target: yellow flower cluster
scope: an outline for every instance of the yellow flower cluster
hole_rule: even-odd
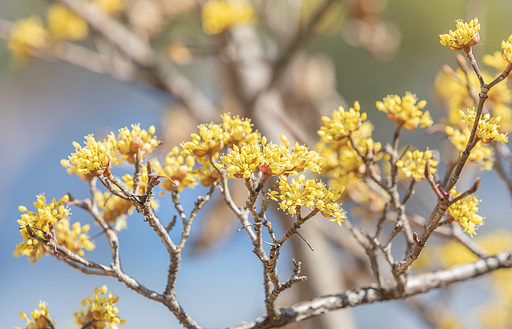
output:
[[[50,328],[51,324],[55,329],[55,321],[52,320],[49,314],[49,310],[45,302],[41,301],[38,306],[38,308],[34,310],[31,314],[33,320],[28,319],[27,314],[20,312],[19,315],[21,318],[27,321],[27,325],[24,329],[43,329]],[[12,329],[20,329],[22,328],[16,327]]]
[[[221,124],[212,123],[199,125],[199,134],[191,133],[192,141],[181,143],[182,155],[194,155],[198,158],[198,162],[204,164],[206,154],[211,158],[217,158],[219,151],[223,149],[225,145],[230,146],[236,144],[238,145],[250,143],[259,143],[260,137],[260,133],[252,130],[252,124],[250,119],[242,119],[237,116],[231,117],[229,113],[226,113],[221,116],[223,121]]]
[[[350,141],[344,140],[328,143],[321,142],[317,144],[317,151],[322,154],[321,163],[322,173],[328,177],[334,179],[329,182],[329,185],[335,181],[335,185],[348,186],[350,182],[353,182],[356,177],[360,177],[365,171],[364,161],[354,148]],[[371,154],[376,155],[374,160],[379,160],[382,156],[378,153],[381,149],[381,143],[373,141],[372,136],[373,126],[369,121],[364,121],[357,130],[353,131],[352,135],[358,149],[364,154]]]
[[[25,60],[39,52],[47,47],[47,33],[40,18],[33,16],[29,18],[18,20],[11,29],[8,44],[8,48],[15,56],[19,56],[20,59]]]
[[[68,173],[72,174],[74,173],[84,175],[91,174],[95,176],[98,176],[102,174],[110,160],[114,157],[115,153],[116,141],[113,133],[109,134],[107,139],[102,142],[96,141],[92,133],[85,137],[86,138],[85,147],[82,148],[79,143],[73,142],[76,152],[71,154],[68,158],[68,160],[61,160],[61,165],[67,168]]]
[[[223,120],[222,126],[225,131],[229,133],[229,137],[224,143],[229,147],[243,143],[250,144],[254,143],[258,143],[260,139],[260,133],[252,129],[253,124],[252,124],[250,119],[243,119],[238,116],[231,117],[229,113],[225,113],[221,116]]]
[[[378,110],[387,113],[388,118],[393,121],[400,123],[403,123],[403,127],[408,130],[412,130],[418,127],[418,125],[422,128],[433,125],[433,121],[428,111],[422,112],[421,109],[425,107],[427,103],[424,99],[418,103],[418,99],[416,95],[406,91],[405,97],[401,97],[397,95],[389,95],[383,99],[383,102],[379,101],[376,102],[376,106]]]
[[[193,187],[196,182],[193,172],[195,164],[194,156],[190,155],[182,156],[179,149],[176,145],[165,157],[165,165],[163,166],[159,161],[155,159],[151,161],[153,169],[156,174],[170,178],[172,181],[164,179],[161,184],[167,191],[171,192],[176,183],[178,191],[180,191],[187,187]]]
[[[94,243],[90,241],[90,238],[87,234],[91,226],[88,224],[81,226],[79,222],[75,222],[71,227],[68,218],[65,218],[58,221],[55,226],[56,230],[56,235],[58,243],[69,250],[76,253],[81,256],[85,255],[83,249],[88,250],[93,250],[95,247]]]
[[[417,150],[413,152],[407,151],[401,159],[397,161],[396,165],[400,170],[407,177],[411,177],[417,181],[421,181],[425,178],[424,173],[427,160],[430,164],[430,169],[431,173],[435,173],[437,171],[436,167],[438,163],[438,161],[432,159],[433,157],[433,151],[428,149],[424,152]]]
[[[487,113],[480,118],[477,129],[477,136],[482,143],[487,144],[491,143],[494,140],[504,143],[508,142],[508,134],[501,133],[498,131],[499,123],[502,117],[491,117],[489,113]],[[459,114],[463,121],[468,123],[469,127],[473,127],[476,117],[476,111],[473,109],[469,109],[467,114],[463,111],[459,109]]]
[[[70,40],[74,41],[82,39],[86,37],[88,33],[88,24],[79,16],[62,4],[55,3],[50,6],[47,15],[47,20],[48,30],[53,41]]]
[[[209,186],[220,178],[220,174],[212,164],[218,157],[221,150],[226,146],[236,148],[237,151],[250,145],[260,145],[260,132],[253,131],[252,124],[250,119],[243,119],[238,116],[231,117],[229,113],[226,113],[221,116],[223,121],[221,124],[212,123],[199,125],[199,134],[195,133],[191,134],[192,141],[185,142],[181,143],[181,148],[175,147],[168,153],[165,159],[165,165],[163,165],[157,160],[152,160],[152,164],[156,174],[170,178],[173,181],[167,180],[162,181],[162,185],[167,191],[171,192],[176,184],[179,192],[185,188],[194,186],[198,180],[203,186]],[[195,169],[196,158],[201,167]],[[216,164],[218,168],[222,168],[222,165]]]
[[[118,329],[117,324],[124,326],[126,320],[122,319],[116,314],[119,310],[114,304],[118,302],[119,298],[110,293],[104,296],[107,292],[107,286],[103,285],[101,289],[95,288],[93,291],[93,297],[89,296],[81,302],[82,307],[87,307],[86,311],[82,310],[74,313],[74,317],[78,327],[83,327],[88,321],[92,322],[89,328],[94,329],[102,329],[107,327],[111,329]]]
[[[241,24],[250,24],[256,21],[256,14],[250,2],[246,0],[227,1],[225,0],[209,0],[202,6],[202,12],[203,30],[208,34],[212,35],[220,33],[234,25]]]
[[[482,201],[475,196],[469,195],[464,198],[451,205],[448,209],[449,214],[463,229],[464,227],[464,232],[468,232],[472,237],[475,233],[476,229],[483,224],[484,217],[477,214],[478,210],[478,204]],[[455,198],[460,195],[460,191],[458,193],[454,187],[450,192],[454,199]]]
[[[237,178],[250,178],[251,174],[259,168],[263,173],[275,176],[279,175],[288,174],[296,175],[300,172],[307,170],[320,173],[320,157],[318,153],[314,151],[309,151],[307,147],[298,143],[295,144],[291,151],[289,150],[290,142],[284,135],[281,135],[281,140],[283,144],[276,144],[272,142],[267,143],[266,137],[262,137],[261,144],[244,144],[238,147],[235,144],[231,153],[221,156],[221,163],[215,165],[220,169],[226,168],[229,174]]]
[[[478,22],[478,18],[475,18],[468,23],[461,20],[456,20],[456,31],[452,31],[450,30],[448,34],[444,34],[440,35],[440,43],[444,46],[449,46],[453,50],[461,50],[462,48],[476,45],[479,41],[479,35],[480,25]]]
[[[344,186],[344,191],[341,197],[351,199],[354,203],[355,214],[371,217],[371,212],[379,212],[383,209],[385,202],[385,198],[374,189],[370,189],[365,181],[358,179],[365,175],[367,169],[364,161],[354,147],[351,141],[355,142],[357,148],[364,156],[368,156],[375,161],[382,159],[381,147],[381,143],[375,142],[372,138],[373,125],[368,121],[366,121],[366,113],[360,114],[359,104],[356,102],[353,109],[346,111],[339,110],[330,122],[326,120],[331,127],[334,127],[333,123],[337,120],[336,126],[340,127],[337,133],[330,135],[334,138],[324,138],[327,134],[322,137],[322,141],[317,144],[316,149],[321,156],[320,159],[322,174],[329,178],[328,187]],[[352,141],[346,138],[340,137],[345,134],[351,134]],[[359,203],[361,206],[359,211],[357,210]],[[338,133],[343,130],[345,133]]]
[[[117,150],[122,156],[124,161],[125,160],[131,163],[135,163],[135,157],[139,149],[142,153],[142,158],[153,151],[161,142],[154,136],[155,130],[155,126],[150,126],[148,131],[140,128],[140,124],[131,124],[131,130],[126,127],[119,129],[118,139],[116,144]]]
[[[101,10],[107,13],[108,14],[114,14],[126,8],[127,4],[127,0],[93,0],[92,2]]]
[[[502,58],[509,63],[512,62],[512,35],[510,35],[507,41],[502,41],[501,46],[503,50],[502,53]]]
[[[223,166],[227,166],[227,172],[236,178],[242,178],[249,179],[252,173],[256,171],[263,162],[263,157],[260,144],[245,144],[238,147],[235,144],[231,153],[221,156],[221,164],[215,164],[220,170]]]
[[[17,222],[20,226],[20,232],[24,240],[17,245],[14,252],[14,256],[19,257],[25,254],[32,262],[33,265],[41,256],[48,253],[48,247],[42,244],[35,238],[34,234],[38,235],[41,239],[49,241],[44,232],[51,232],[53,227],[57,222],[66,218],[70,213],[69,209],[64,204],[69,201],[69,196],[66,195],[58,201],[54,199],[47,205],[46,198],[43,194],[37,196],[37,201],[33,203],[38,212],[28,211],[25,206],[20,206],[19,209],[23,213]]]
[[[324,142],[335,142],[347,137],[353,131],[359,128],[362,122],[366,120],[368,114],[364,113],[360,114],[360,104],[356,101],[353,106],[347,111],[341,106],[333,112],[332,119],[326,116],[322,116],[323,125],[318,132],[318,133]]]
[[[182,154],[187,155],[191,154],[195,155],[200,163],[204,163],[204,157],[207,156],[215,158],[218,156],[218,152],[224,147],[225,143],[230,137],[229,133],[224,130],[222,126],[218,124],[211,123],[209,124],[202,124],[198,126],[199,130],[199,134],[191,133],[192,141],[182,143],[181,146],[183,150]]]
[[[471,126],[469,129],[464,117],[471,117],[473,123],[475,113],[465,115],[461,115],[460,109],[471,108],[475,105],[475,101],[468,90],[468,86],[474,96],[480,91],[480,85],[478,79],[474,74],[466,75],[460,68],[453,73],[457,76],[455,77],[445,72],[440,72],[436,78],[436,89],[442,101],[446,106],[448,115],[447,119],[442,119],[442,122],[446,125],[445,130],[451,143],[461,152],[465,149],[470,133]],[[512,100],[512,96],[511,87],[507,84],[502,83],[496,85],[489,91],[486,106],[490,114],[488,122],[483,124],[491,131],[485,133],[491,135],[502,134],[498,138],[503,139],[507,138],[506,133],[512,132],[512,111],[510,107]],[[485,141],[489,142],[493,140],[489,138],[482,138],[474,147],[469,157],[469,161],[476,161],[481,165],[481,169],[491,170],[494,164],[494,159],[493,152],[491,147],[483,143]],[[492,55],[484,55],[484,61],[487,65],[495,68],[498,73],[502,72],[505,68],[507,62],[503,61],[500,51]],[[487,72],[481,71],[482,76],[485,81],[492,80],[494,76]],[[490,116],[499,117],[499,126],[494,119],[495,125],[489,125],[490,121]],[[480,120],[486,121],[485,117]],[[483,132],[478,132],[480,136]]]
[[[286,136],[281,135],[281,140],[283,144],[278,145],[271,142],[269,144],[264,136],[262,139],[262,144],[263,148],[262,153],[262,162],[260,166],[260,170],[265,173],[269,173],[273,175],[280,175],[290,173],[295,176],[299,172],[306,170],[319,173],[321,169],[319,164],[321,156],[317,152],[313,151],[309,151],[307,147],[303,145],[295,144],[291,151],[289,149],[290,143]]]
[[[297,179],[292,178],[289,184],[286,175],[281,175],[279,183],[279,191],[272,191],[269,196],[276,201],[280,201],[280,209],[285,210],[290,214],[295,214],[298,207],[304,206],[313,209],[318,209],[326,217],[335,217],[330,221],[335,221],[340,225],[346,216],[340,204],[335,202],[340,198],[341,193],[335,189],[327,189],[323,182],[311,179],[306,180],[304,175],[299,175]]]
[[[478,162],[481,166],[480,170],[492,170],[494,162],[494,153],[492,149],[485,144],[481,143],[479,140],[471,151],[468,160],[470,162]],[[463,152],[465,149],[470,136],[470,131],[468,127],[464,128],[463,132],[461,132],[457,129],[455,129],[448,125],[445,129],[450,141],[456,148],[459,152]]]

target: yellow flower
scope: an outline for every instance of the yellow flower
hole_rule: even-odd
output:
[[[475,233],[476,229],[483,224],[484,217],[477,214],[478,210],[478,205],[481,201],[477,197],[472,195],[469,195],[464,198],[451,205],[448,210],[449,215],[463,228],[464,228],[464,232],[468,232],[472,237]],[[450,192],[454,199],[455,198],[460,195],[460,191],[458,193],[454,187]]]
[[[462,108],[470,108],[475,105],[474,100],[468,90],[467,84],[473,94],[477,94],[480,89],[480,84],[476,75],[467,75],[460,69],[455,70],[456,78],[449,74],[443,71],[437,75],[435,84],[437,92],[448,109],[448,124],[452,126],[457,126],[461,131],[466,125],[462,121],[458,111]],[[490,110],[493,116],[501,116],[501,120],[499,130],[501,132],[509,132],[512,126],[512,114],[507,105],[512,102],[512,93],[509,84],[498,84],[489,91],[487,103]],[[507,64],[502,59],[488,55],[487,60],[488,65],[494,65],[497,69],[500,64],[496,62]],[[495,78],[485,71],[481,71],[482,76],[485,81]]]
[[[401,98],[397,95],[389,95],[383,99],[383,102],[377,101],[376,106],[378,110],[386,113],[389,119],[396,122],[403,122],[404,129],[411,130],[417,128],[419,124],[421,128],[428,127],[434,123],[428,111],[422,112],[421,109],[425,107],[427,103],[424,99],[418,103],[418,99],[416,95],[409,92],[406,92],[405,96]]]
[[[316,149],[321,155],[321,170],[323,174],[330,178],[329,185],[349,186],[358,178],[364,175],[366,168],[363,160],[354,148],[350,141],[346,140],[340,140],[339,142],[327,143],[321,142],[317,144]],[[381,143],[373,141],[371,137],[374,126],[368,121],[364,121],[358,129],[352,132],[352,136],[360,151],[364,154],[373,154],[375,162],[382,157],[380,152],[381,147]]]
[[[109,162],[113,157],[115,153],[116,142],[114,134],[112,133],[108,135],[108,139],[102,142],[96,141],[92,133],[84,138],[86,138],[85,147],[82,148],[79,143],[73,142],[76,152],[71,154],[68,158],[68,160],[62,160],[60,164],[67,168],[68,173],[85,175],[90,173],[97,176],[101,175]]]
[[[323,125],[318,132],[324,142],[340,141],[342,139],[348,136],[353,131],[359,128],[362,122],[366,120],[368,114],[364,113],[360,114],[360,104],[356,101],[353,107],[347,111],[341,106],[333,112],[332,119],[326,116],[322,116]]]
[[[218,153],[224,146],[224,141],[229,140],[230,136],[228,132],[225,131],[221,125],[212,123],[208,124],[202,124],[198,126],[199,130],[199,135],[195,133],[191,134],[192,140],[193,141],[181,143],[183,150],[182,155],[190,155],[192,154],[199,158],[197,162],[204,163],[204,157],[207,155],[216,158]]]
[[[48,10],[47,18],[48,30],[54,41],[67,40],[72,40],[74,41],[82,39],[86,37],[88,33],[88,27],[86,22],[79,16],[65,6],[59,3],[53,3]]]
[[[135,156],[140,149],[143,158],[162,143],[154,136],[155,128],[153,125],[149,127],[148,131],[140,128],[140,124],[131,124],[131,131],[126,127],[119,129],[118,139],[116,145],[118,152],[122,155],[123,159],[131,163],[135,163]]]
[[[494,140],[504,143],[508,142],[508,134],[503,134],[498,131],[499,123],[502,117],[491,117],[489,113],[487,113],[480,118],[477,129],[477,137],[485,144],[491,143]],[[459,114],[463,121],[467,122],[469,127],[473,127],[476,117],[476,111],[473,109],[469,109],[467,114],[460,110],[459,109]]]
[[[226,113],[221,116],[223,120],[222,126],[225,131],[229,133],[229,138],[223,142],[227,143],[228,148],[235,144],[247,143],[249,144],[254,143],[258,143],[260,139],[260,133],[257,131],[253,131],[252,126],[251,119],[242,119],[238,116],[231,117],[229,113]]]
[[[27,325],[26,329],[45,329],[50,327],[50,322],[55,328],[55,321],[52,320],[49,314],[49,310],[45,301],[40,301],[38,308],[34,310],[31,314],[33,321],[29,319],[25,313],[20,312],[19,315],[21,318],[27,321]],[[16,329],[21,329],[19,328],[13,328]]]
[[[259,167],[262,172],[271,174],[276,176],[288,173],[295,175],[304,170],[308,170],[319,173],[320,171],[320,157],[318,153],[314,151],[308,151],[307,147],[296,143],[290,152],[289,150],[290,142],[284,135],[281,135],[281,141],[284,143],[279,145],[272,143],[274,142],[267,143],[266,137],[262,137],[262,161]]]
[[[57,222],[55,226],[56,230],[56,235],[58,243],[62,246],[73,252],[78,253],[78,255],[83,256],[84,254],[83,249],[88,250],[93,250],[95,247],[94,243],[90,241],[90,238],[87,234],[91,226],[88,224],[81,226],[79,222],[75,222],[71,227],[68,218],[64,218]]]
[[[127,4],[127,0],[93,0],[93,3],[101,10],[109,14],[114,14],[126,8]]]
[[[507,41],[502,41],[501,46],[503,50],[502,53],[502,58],[509,63],[512,62],[512,35],[510,35]]]
[[[47,33],[40,18],[33,16],[32,17],[16,21],[10,32],[8,43],[9,50],[15,55],[19,56],[22,60],[26,60],[27,58],[37,54],[42,50],[44,50],[47,46]]]
[[[470,162],[474,161],[480,164],[481,166],[480,170],[490,170],[493,168],[494,160],[494,153],[492,149],[485,144],[481,143],[479,140],[473,149],[472,149],[468,159]],[[448,126],[445,129],[451,143],[456,147],[459,152],[463,152],[465,149],[470,136],[470,131],[468,127],[465,128],[462,133],[458,130],[452,127]]]
[[[165,157],[165,165],[163,166],[159,161],[155,159],[151,161],[155,174],[170,178],[172,181],[166,179],[162,179],[161,186],[165,188],[167,191],[172,192],[174,186],[177,186],[178,191],[182,191],[185,187],[192,187],[196,185],[196,180],[193,174],[193,170],[195,165],[195,160],[193,155],[185,155],[187,156],[180,155],[180,151],[178,147],[174,147]]]
[[[449,46],[453,50],[460,50],[465,47],[475,46],[479,41],[479,35],[480,25],[478,22],[478,18],[476,18],[467,23],[462,20],[456,20],[456,31],[452,31],[450,30],[448,34],[444,34],[440,35],[440,43],[444,46]]]
[[[220,33],[232,26],[238,24],[250,24],[256,21],[256,14],[250,2],[246,0],[229,1],[221,0],[209,0],[203,5],[201,14],[203,23],[203,30],[208,34],[212,35]]]
[[[69,208],[63,205],[70,200],[68,195],[66,195],[58,201],[54,199],[47,205],[45,195],[41,194],[37,196],[37,201],[33,203],[37,212],[28,211],[26,207],[20,205],[19,210],[23,213],[17,222],[20,226],[20,233],[24,240],[18,244],[15,249],[14,256],[19,257],[25,254],[32,262],[33,265],[42,255],[48,254],[48,247],[42,244],[35,238],[34,234],[38,236],[44,240],[49,241],[45,233],[49,233],[57,222],[66,218],[70,213]]]
[[[344,211],[341,207],[341,204],[335,202],[341,195],[337,189],[327,189],[323,182],[311,179],[306,180],[304,175],[299,175],[296,181],[293,177],[289,184],[286,175],[281,175],[279,183],[279,191],[271,191],[270,198],[276,201],[280,200],[280,209],[286,211],[290,214],[295,214],[298,207],[304,206],[313,209],[318,209],[326,217],[335,217],[330,221],[335,221],[340,225],[344,218],[346,218]]]
[[[118,302],[119,298],[110,293],[107,294],[107,286],[103,285],[100,289],[95,287],[92,295],[81,301],[82,307],[87,307],[85,311],[81,310],[74,313],[74,318],[79,328],[89,321],[91,322],[90,329],[102,329],[108,326],[111,329],[118,329],[117,324],[124,326],[126,320],[122,319],[116,314],[119,310],[114,304]]]
[[[252,173],[258,169],[263,159],[261,149],[261,145],[257,144],[245,144],[238,147],[234,145],[231,154],[222,155],[220,158],[221,163],[216,165],[219,169],[223,169],[225,165],[229,174],[237,178],[250,178]]]
[[[437,171],[436,167],[439,161],[432,160],[433,156],[433,151],[428,149],[424,153],[417,150],[413,151],[415,152],[407,151],[405,154],[396,164],[400,171],[406,175],[406,177],[411,177],[417,181],[421,181],[425,178],[424,173],[425,167],[427,160],[430,164],[430,169],[431,173],[435,173]]]

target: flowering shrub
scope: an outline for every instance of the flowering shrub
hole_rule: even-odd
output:
[[[52,256],[87,274],[115,278],[138,294],[165,305],[185,328],[201,328],[178,301],[176,286],[183,256],[196,217],[205,213],[206,204],[217,202],[210,213],[216,218],[203,225],[218,236],[227,229],[216,207],[222,204],[237,220],[263,269],[266,315],[252,322],[240,323],[237,328],[263,328],[280,327],[337,309],[386,300],[404,298],[502,268],[512,268],[510,249],[483,247],[471,239],[488,219],[478,213],[481,199],[475,195],[481,180],[477,177],[469,189],[464,190],[458,180],[478,162],[480,170],[496,170],[512,192],[512,181],[504,168],[512,162],[505,146],[512,127],[512,87],[504,81],[512,70],[512,36],[501,44],[502,51],[484,57],[484,62],[499,75],[479,70],[472,49],[480,40],[478,19],[456,22],[457,30],[439,36],[441,44],[464,53],[457,70],[446,68],[436,78],[435,87],[447,117],[434,121],[431,115],[436,109],[414,93],[390,94],[375,103],[374,112],[363,112],[358,100],[347,111],[343,105],[310,121],[307,117],[320,113],[318,92],[302,93],[303,79],[281,75],[303,38],[323,26],[331,3],[327,1],[306,22],[296,22],[297,34],[279,59],[267,58],[246,44],[255,40],[255,28],[266,29],[264,3],[214,0],[191,4],[181,15],[186,16],[195,9],[195,20],[201,19],[201,37],[210,41],[208,54],[213,53],[230,73],[231,92],[219,103],[249,115],[233,115],[225,110],[210,121],[205,114],[216,111],[205,96],[158,55],[152,37],[165,29],[162,23],[174,15],[162,1],[133,2],[114,0],[64,0],[50,6],[45,19],[33,17],[15,22],[9,30],[8,48],[21,63],[39,57],[68,61],[118,77],[144,80],[179,99],[198,122],[197,129],[186,138],[168,146],[157,138],[155,124],[146,129],[136,123],[96,139],[91,130],[84,143],[73,142],[68,156],[60,162],[67,172],[83,180],[91,196],[77,200],[70,192],[57,201],[38,194],[32,208],[20,205],[19,231],[22,241],[15,247],[14,256],[27,256],[32,265],[43,256]],[[296,234],[312,250],[307,238],[313,221],[323,238],[335,241],[339,227],[352,235],[359,251],[352,253],[371,275],[371,285],[354,275],[355,288],[340,293],[299,302],[285,309],[278,307],[278,300],[284,291],[305,284],[300,261],[293,259],[293,274],[284,281],[277,264],[282,264],[281,248]],[[128,274],[121,266],[119,235],[129,216],[142,218],[161,241],[169,257],[169,267],[164,290],[154,292]],[[127,322],[118,315],[117,298],[103,285],[82,301],[83,310],[73,313],[78,328],[114,328]],[[407,140],[408,134],[441,133],[446,139],[447,153],[430,147],[418,149]],[[433,234],[457,240],[460,245],[444,245],[440,271],[423,270],[436,263],[427,244]],[[30,319],[22,312],[28,328],[55,328],[46,303],[41,302]],[[278,107],[289,102],[292,94],[303,103],[316,101],[314,110],[302,112],[305,117],[289,118]],[[90,259],[95,246],[93,238],[107,239],[112,261],[107,265]],[[191,210],[184,211],[181,194],[195,188],[199,195]],[[440,327],[458,326],[457,317],[445,311],[434,323]],[[71,217],[71,207],[86,211],[95,225],[82,224]],[[431,215],[422,218],[407,202],[413,198],[426,205]],[[188,59],[180,63],[191,63],[199,48],[177,41]],[[502,294],[506,301],[486,313],[510,314],[509,292]],[[175,205],[175,217],[155,213],[163,202]],[[79,61],[77,49],[96,53],[98,61]],[[134,19],[136,8],[154,16],[145,25]],[[395,129],[383,139],[380,129],[382,120],[389,120]],[[509,289],[509,275],[492,279]],[[506,320],[485,324],[498,328],[511,317],[501,316]],[[263,72],[259,84],[246,77]],[[175,47],[169,46],[169,55],[177,64]],[[172,140],[163,126],[162,141]],[[269,70],[263,69],[266,60],[275,62]],[[401,254],[390,251],[398,245],[404,247]],[[114,49],[111,58],[99,52]],[[99,46],[92,51],[85,39]],[[280,97],[277,102],[264,103],[276,95]],[[291,88],[283,80],[295,80]],[[340,241],[341,249],[352,248]],[[112,47],[100,47],[105,41]]]

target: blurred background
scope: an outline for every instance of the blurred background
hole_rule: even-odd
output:
[[[267,110],[245,104],[242,97],[224,92],[234,80],[244,89],[238,93],[251,95],[257,87],[243,81],[257,81],[243,77],[269,74],[266,63],[279,58],[285,48],[279,40],[292,40],[296,33],[288,21],[308,25],[307,13],[316,11],[323,1],[254,1],[254,7],[265,13],[249,32],[242,26],[230,36],[214,33],[201,25],[200,2],[172,0],[129,0],[115,18],[129,23],[141,38],[150,42],[160,57],[171,63],[176,72],[188,78],[218,109],[219,113],[199,112],[193,117],[179,99],[154,83],[132,78],[122,69],[99,73],[45,53],[20,64],[9,51],[5,41],[0,44],[0,138],[2,145],[0,204],[0,294],[3,300],[0,315],[2,327],[26,326],[17,312],[31,313],[41,299],[46,301],[58,328],[75,328],[72,312],[80,310],[80,300],[91,294],[93,288],[105,284],[118,297],[119,316],[128,320],[125,328],[182,328],[174,317],[164,306],[140,296],[112,278],[86,276],[52,257],[43,257],[32,267],[25,257],[16,258],[11,254],[21,239],[16,220],[20,218],[19,204],[31,208],[38,194],[45,193],[46,197],[59,199],[69,191],[78,199],[89,197],[86,182],[67,174],[59,162],[74,151],[72,141],[82,142],[88,133],[102,140],[111,131],[139,122],[144,130],[154,123],[157,135],[165,144],[153,155],[162,159],[173,146],[186,139],[199,122],[219,121],[219,114],[225,111],[250,115],[260,130],[277,140],[281,130],[271,125],[264,127],[262,120],[279,120],[288,116],[311,126],[312,135],[294,137],[315,143],[315,131],[321,123],[318,118],[312,121],[308,113],[328,114],[340,105],[350,106],[357,100],[375,126],[374,139],[384,142],[391,140],[394,127],[375,107],[375,102],[390,94],[416,93],[421,100],[427,100],[427,107],[435,121],[446,115],[434,92],[434,80],[444,63],[456,68],[455,52],[439,44],[439,35],[455,28],[455,20],[479,18],[481,25],[481,43],[473,49],[480,64],[483,55],[501,50],[500,43],[512,33],[512,2],[507,0],[429,1],[392,0],[336,1],[312,33],[298,36],[297,48],[280,73],[278,87],[281,96],[278,107],[270,91],[267,99],[258,100]],[[252,245],[235,221],[211,222],[207,214],[220,214],[213,204],[203,210],[193,227],[190,250],[185,253],[177,285],[177,297],[184,309],[202,326],[214,328],[231,326],[243,321],[250,321],[265,313],[260,262],[252,253]],[[128,229],[119,232],[123,269],[151,290],[162,291],[165,287],[168,259],[165,249],[139,213],[128,218]],[[433,328],[417,309],[398,300],[334,312],[343,316],[345,328]],[[479,213],[488,219],[477,234],[510,227],[510,196],[494,172],[477,172],[483,177],[478,194],[483,198]],[[483,278],[449,287],[449,307],[463,319],[466,328],[479,328],[477,307],[492,298]],[[0,1],[0,16],[4,30],[7,23],[34,15],[44,16],[52,1]],[[261,42],[259,49],[250,48],[242,55],[257,59],[260,64],[251,66],[240,57],[236,63],[248,67],[235,74],[225,65],[236,46],[254,40]],[[403,139],[419,148],[439,148],[444,137],[415,131],[404,133]],[[91,259],[109,264],[107,243],[100,236],[95,239],[96,249],[85,254]],[[302,260],[289,246],[281,257],[280,273],[284,281],[291,273],[291,257]],[[92,33],[81,45],[120,57],[121,64],[126,58],[95,39]],[[176,212],[167,194],[161,201],[157,215],[167,224]],[[207,193],[203,187],[183,191],[181,201],[189,213],[196,196]],[[81,209],[72,208],[72,220],[86,223],[91,220]],[[313,257],[330,259],[311,238],[315,252],[308,251]],[[345,228],[324,221],[335,234],[346,235]],[[284,295],[279,304],[287,307],[295,299],[292,295]],[[436,299],[441,292],[434,291],[423,296],[426,301]],[[330,326],[307,321],[300,328]],[[429,211],[418,202],[417,211],[428,215]],[[472,177],[465,177],[460,186],[471,185]],[[130,171],[130,167],[121,167],[118,176]],[[91,234],[99,232],[99,227],[92,225]],[[306,225],[302,234],[309,239]],[[340,292],[334,286],[330,293]],[[220,234],[214,227],[224,228]],[[304,275],[314,276],[305,269]]]

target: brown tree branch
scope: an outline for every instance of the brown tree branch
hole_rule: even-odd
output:
[[[327,313],[337,310],[394,299],[400,299],[426,292],[433,289],[446,287],[451,284],[480,276],[491,272],[501,268],[512,268],[512,250],[507,250],[496,255],[477,260],[475,262],[446,269],[421,274],[409,277],[406,284],[404,294],[400,297],[389,292],[397,288],[396,284],[386,288],[380,288],[376,285],[371,285],[355,289],[348,290],[343,293],[324,296],[301,302],[281,310],[281,314],[280,323],[270,326],[267,317],[263,316],[251,322],[241,323],[236,325],[232,328],[240,329],[281,327],[293,323],[302,321]]]

